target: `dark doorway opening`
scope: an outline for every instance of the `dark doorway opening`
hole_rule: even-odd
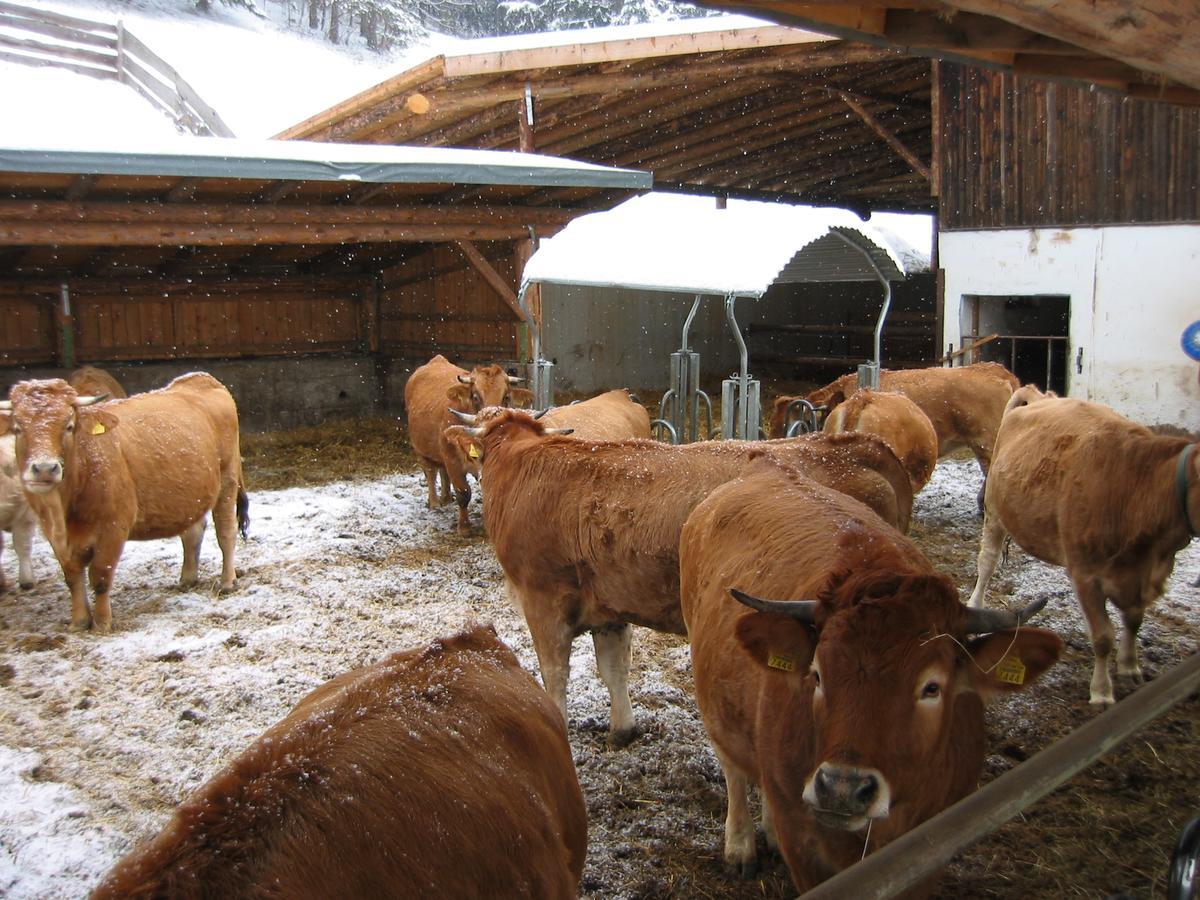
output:
[[[964,295],[961,312],[962,346],[989,339],[973,352],[971,361],[993,361],[1003,363],[1018,377],[1022,384],[1031,383],[1066,396],[1069,385],[1069,339],[1070,297],[1063,295]]]

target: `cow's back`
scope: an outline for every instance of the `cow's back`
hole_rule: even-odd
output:
[[[415,452],[426,459],[441,461],[441,435],[449,402],[446,392],[457,383],[458,375],[468,375],[468,371],[450,363],[444,356],[437,354],[430,361],[416,368],[405,383],[405,407],[410,442]]]
[[[119,862],[93,894],[94,898],[169,896],[271,896],[299,898],[417,896],[575,897],[586,848],[586,813],[562,719],[552,702],[489,628],[477,628],[419,650],[398,653],[377,664],[340,676],[310,694],[286,717],[182,804],[161,834]]]
[[[912,400],[928,417],[937,435],[940,457],[961,447],[992,447],[1006,405],[1012,394],[1019,386],[1019,380],[999,363],[977,363],[969,366],[947,368],[935,367],[918,369],[886,371],[881,374],[880,390],[899,392]]]
[[[651,435],[649,412],[623,389],[616,389],[574,404],[552,408],[541,419],[547,427],[574,429],[573,435],[576,439],[602,441],[617,441],[629,439],[649,439]]]
[[[125,398],[127,393],[116,379],[109,373],[96,367],[88,365],[81,367],[70,374],[67,380],[80,396],[97,396],[106,395],[110,398],[116,399]]]
[[[824,430],[831,433],[848,432],[860,432],[877,436],[889,447],[907,472],[914,491],[919,491],[930,479],[938,458],[939,441],[933,425],[919,406],[903,394],[885,391],[860,390],[836,408],[826,420]]]
[[[143,540],[177,535],[213,507],[223,482],[241,483],[240,437],[236,404],[228,390],[209,374],[196,372],[179,377],[163,388],[108,402],[104,408],[119,420],[109,445],[93,445],[93,450],[106,461],[106,476],[97,487],[108,495],[103,499],[91,496],[91,486],[84,486],[82,503],[90,507],[94,498],[102,508],[89,510],[90,515],[104,515],[105,504],[124,504],[130,494],[137,504],[129,539]],[[107,435],[91,435],[92,440],[102,443]]]

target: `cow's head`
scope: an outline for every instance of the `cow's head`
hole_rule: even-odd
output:
[[[63,479],[74,448],[79,440],[106,433],[116,427],[119,421],[114,414],[91,406],[104,400],[105,396],[81,396],[62,379],[22,381],[10,389],[10,400],[0,402],[0,433],[11,431],[15,436],[15,448],[17,463],[25,489],[32,493],[46,493],[53,490]]]
[[[743,648],[770,673],[771,707],[781,714],[765,727],[765,742],[782,748],[779,763],[803,806],[820,826],[839,832],[856,832],[871,826],[870,847],[880,847],[973,790],[984,760],[983,705],[996,697],[1026,688],[1058,659],[1063,643],[1053,632],[1020,626],[1044,601],[1020,612],[969,609],[959,602],[953,583],[942,575],[886,576],[842,575],[818,601],[766,602],[734,592],[734,597],[758,610],[739,619],[736,632]],[[778,781],[779,773],[764,772],[764,777]]]
[[[531,436],[571,434],[575,429],[547,427],[540,420],[547,410],[534,413],[496,407],[487,407],[473,414],[451,409],[452,414],[463,424],[447,427],[443,433],[464,460],[464,469],[478,477],[489,448],[507,436],[522,434]]]
[[[522,379],[507,374],[499,365],[475,366],[470,374],[457,376],[457,382],[446,393],[452,407],[461,411],[477,412],[487,406],[529,406],[532,402],[532,393],[527,389],[515,387]]]

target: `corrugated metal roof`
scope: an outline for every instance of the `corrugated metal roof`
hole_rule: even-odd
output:
[[[524,281],[757,297],[775,283],[857,281],[898,280],[907,274],[899,254],[881,233],[846,210],[730,200],[727,208],[718,209],[712,199],[669,195],[648,195],[630,200],[610,211],[581,217],[542,244],[526,265]]]

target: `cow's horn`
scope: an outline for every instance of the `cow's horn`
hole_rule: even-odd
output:
[[[458,381],[461,383],[470,385],[474,383],[472,377],[468,375],[461,375],[456,376]]]
[[[543,433],[547,435],[568,435],[573,433],[575,429],[573,428],[546,428]]]
[[[810,600],[798,600],[786,601],[766,600],[754,597],[731,587],[729,591],[732,597],[739,602],[757,611],[775,613],[787,616],[808,625],[814,624],[815,613],[820,601]]]
[[[477,421],[477,415],[466,413],[453,407],[448,407],[449,411],[462,422],[471,425],[475,425]]]
[[[7,411],[12,409],[12,400],[2,400],[0,403],[0,410],[5,410]]]
[[[1041,611],[1047,602],[1048,597],[1040,597],[1018,611],[999,609],[991,609],[969,608],[965,630],[967,634],[976,634],[987,633],[1019,627]]]
[[[78,397],[75,402],[75,406],[89,406],[103,401],[109,398],[108,392],[100,395]]]
[[[524,381],[525,379],[521,377],[511,375],[507,375],[507,379],[510,384],[518,384]]]
[[[535,412],[531,417],[536,420],[540,419],[548,413],[552,407],[548,407],[546,408]]]

